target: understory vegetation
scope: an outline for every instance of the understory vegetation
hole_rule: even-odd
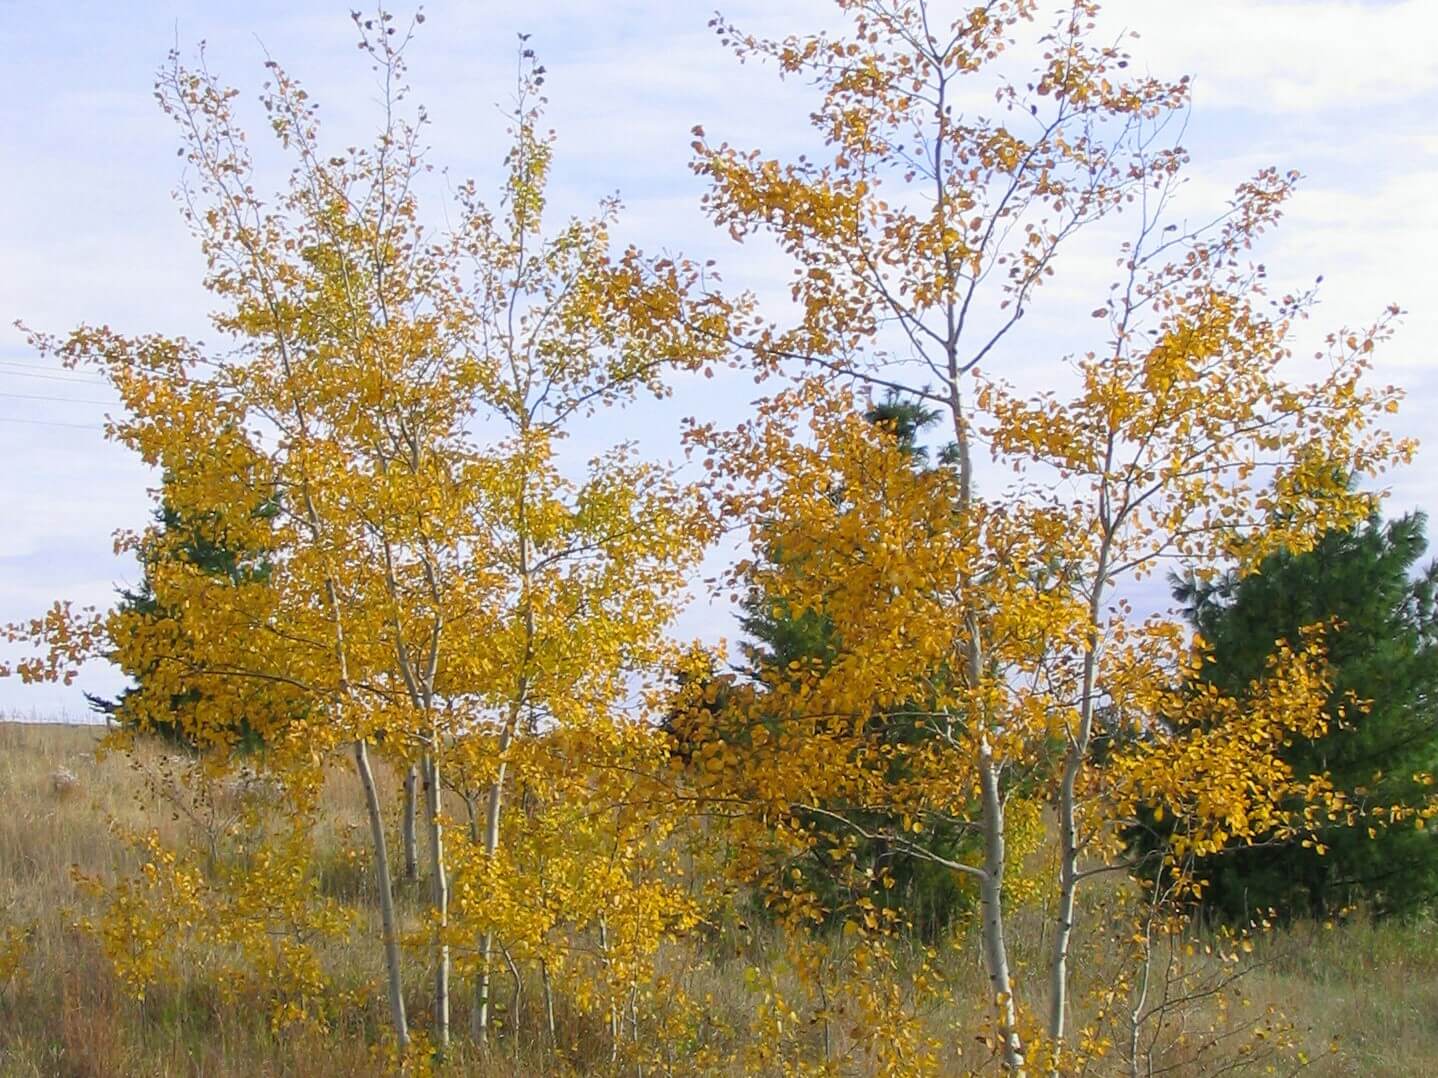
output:
[[[365,998],[326,1034],[300,1028],[274,1030],[263,992],[226,999],[202,969],[135,1000],[82,922],[98,916],[99,904],[75,885],[76,873],[112,878],[135,870],[138,861],[113,828],[156,829],[166,843],[179,843],[191,824],[155,807],[146,783],[174,750],[159,740],[147,743],[133,761],[112,753],[97,761],[95,728],[0,723],[0,901],[9,927],[24,926],[0,988],[0,1071],[6,1078],[142,1076],[383,1075],[392,1071],[377,1049],[387,1017],[376,989],[381,973],[369,950],[331,945],[323,957],[339,986]],[[1275,1072],[1292,1073],[1308,1057],[1307,1075],[1414,1076],[1438,1072],[1438,924],[1426,917],[1377,923],[1355,910],[1338,922],[1299,921],[1259,941],[1256,966],[1229,1001],[1233,1029],[1278,1012],[1294,1016],[1291,1045]],[[744,1042],[758,992],[750,969],[768,969],[780,953],[773,930],[732,922],[665,955],[667,968],[705,1001],[709,1037]],[[469,1049],[454,1059],[456,1071],[479,1061],[492,1074],[609,1073],[608,1048],[587,1009],[565,993],[555,1000],[560,1057],[552,1056],[545,1040],[541,985],[526,977],[517,1015],[508,1010],[513,982],[502,985],[506,1024],[518,1029],[477,1060]],[[359,785],[340,760],[326,787],[328,829],[318,840],[323,891],[373,923],[379,918],[371,885],[348,858],[346,832],[365,826]],[[936,1032],[958,1025],[968,1062],[984,1055],[982,1016],[950,1002],[927,1016]],[[983,976],[972,933],[959,930],[947,967],[961,999],[982,990]],[[1016,949],[1030,961],[1042,955],[1043,914],[1034,909],[1015,926]],[[418,923],[425,903],[412,885],[400,897],[407,921]],[[386,775],[391,827],[400,823],[400,776]],[[1176,1075],[1207,1073],[1176,1051],[1165,1061]],[[415,1008],[422,1008],[426,971],[416,966],[408,979]],[[1210,998],[1200,1007],[1200,1022],[1217,1013],[1221,1002]],[[840,1045],[848,1033],[837,1023],[833,1035]]]

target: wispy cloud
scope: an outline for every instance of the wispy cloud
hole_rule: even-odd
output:
[[[1438,28],[1438,11],[1430,0],[1209,0],[1203,3],[1112,0],[1104,8],[1104,22],[1138,30],[1142,36],[1133,51],[1156,70],[1195,72],[1201,107],[1235,107],[1278,114],[1315,113],[1337,110],[1366,110],[1401,104],[1438,89],[1438,51],[1432,47]]]

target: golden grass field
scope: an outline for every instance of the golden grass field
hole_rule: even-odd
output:
[[[101,875],[124,867],[129,856],[107,821],[172,831],[184,823],[143,804],[139,779],[124,755],[95,756],[96,728],[0,723],[0,926],[23,929],[19,968],[0,987],[0,1076],[159,1076],[364,1075],[384,1072],[371,1046],[385,1020],[377,1004],[320,1043],[310,1035],[273,1035],[261,1010],[226,1006],[202,988],[159,991],[139,1003],[125,994],[95,942],[75,926],[89,900],[72,883],[72,866]],[[1312,1061],[1302,1073],[1363,1076],[1438,1075],[1438,920],[1374,925],[1360,919],[1333,928],[1302,924],[1261,945],[1262,963],[1243,980],[1243,991],[1255,1013],[1276,1007],[1294,1023],[1300,1050]],[[709,962],[702,973],[716,1006],[739,1019],[746,1004],[739,963]],[[450,1065],[455,1073],[538,1074],[551,1070],[541,1058],[498,1051],[493,1058],[467,1058],[461,1048]],[[351,775],[336,772],[326,827],[362,822],[359,791]],[[359,985],[378,976],[378,957],[373,948],[358,946],[333,957],[339,980]],[[364,905],[366,881],[337,873],[327,886]],[[583,1019],[561,999],[558,1018],[576,1035]],[[1040,921],[1018,918],[1016,948],[1020,952]],[[1171,1059],[1174,1074],[1214,1073],[1182,1059]],[[597,1073],[604,1063],[571,1056],[572,1071]],[[422,1014],[423,970],[413,972],[416,1012]],[[1229,1073],[1264,1073],[1264,1067],[1239,1065]],[[55,777],[62,770],[74,775],[73,784]],[[419,897],[408,895],[411,916]]]

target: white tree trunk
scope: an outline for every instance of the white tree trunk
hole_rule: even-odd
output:
[[[1055,937],[1050,967],[1050,1006],[1048,1033],[1056,1054],[1061,1049],[1066,1033],[1068,958],[1072,935],[1076,892],[1079,881],[1076,782],[1084,764],[1091,733],[1091,714],[1086,706],[1078,735],[1068,752],[1059,794],[1059,897],[1056,916]]]
[[[985,870],[980,882],[982,951],[998,1015],[1004,1067],[1017,1075],[1024,1074],[1025,1062],[1019,1033],[1003,918],[1002,890],[1006,855],[1004,810],[999,788],[997,766],[985,741],[980,748],[980,769],[982,792],[982,818],[985,848]]]
[[[1077,815],[1077,782],[1087,761],[1092,740],[1100,638],[1098,625],[1107,574],[1112,532],[1106,527],[1097,562],[1095,580],[1089,599],[1090,626],[1084,653],[1078,727],[1070,737],[1058,799],[1059,825],[1059,896],[1056,917],[1054,946],[1050,963],[1048,1035],[1054,1051],[1054,1074],[1058,1074],[1058,1061],[1066,1034],[1068,963],[1073,927],[1076,893],[1080,878]]]
[[[418,773],[415,766],[411,765],[407,770],[404,785],[404,805],[402,830],[406,879],[412,881],[417,878],[418,866],[416,818],[417,812],[417,791]]]
[[[557,1047],[557,1034],[554,1010],[554,1003],[551,979],[547,960],[540,958],[540,965],[542,988],[544,997],[546,1025],[550,1041],[551,1048]]]
[[[492,959],[494,948],[494,933],[488,930],[484,935],[481,944],[481,960],[477,982],[475,1003],[472,1015],[472,1034],[475,1040],[482,1042],[487,1040],[490,1023],[490,995]],[[500,762],[495,782],[490,786],[484,841],[486,857],[493,859],[499,843],[504,778],[506,769],[505,762]],[[501,744],[502,753],[508,744]]]
[[[364,790],[376,861],[377,886],[379,895],[387,979],[388,998],[397,1041],[402,1048],[408,1046],[409,1038],[401,975],[402,971],[397,928],[381,804],[368,754],[367,743],[362,739],[355,742],[354,754],[358,773]]]
[[[1067,758],[1059,796],[1059,896],[1056,915],[1055,936],[1050,968],[1048,1035],[1053,1046],[1056,1062],[1066,1034],[1068,958],[1073,926],[1074,909],[1077,886],[1077,839],[1075,785],[1082,762],[1081,756],[1072,747]]]
[[[440,777],[438,759],[431,753],[426,754],[424,761],[430,861],[433,906],[436,919],[436,940],[434,998],[435,1043],[442,1048],[448,1045],[450,1036],[450,951],[446,936],[448,925],[448,885],[444,862],[440,793]]]

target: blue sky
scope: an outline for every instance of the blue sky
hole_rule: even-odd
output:
[[[113,530],[144,525],[153,477],[99,433],[109,394],[102,383],[50,369],[28,351],[11,320],[59,331],[84,321],[204,337],[210,301],[198,284],[202,263],[170,199],[180,171],[174,130],[151,98],[154,71],[176,40],[188,56],[203,38],[212,68],[254,98],[267,50],[309,86],[334,141],[342,146],[370,132],[376,88],[357,52],[344,3],[0,2],[0,334],[0,451],[5,461],[0,534],[0,623],[33,614],[57,598],[108,604],[116,584],[134,583],[134,567],[112,555]],[[1438,128],[1438,0],[1358,3],[1347,0],[1111,0],[1102,16],[1107,27],[1136,29],[1135,60],[1157,73],[1195,75],[1195,105],[1185,142],[1194,156],[1189,204],[1213,209],[1237,183],[1267,163],[1301,170],[1307,178],[1284,223],[1261,253],[1276,284],[1301,286],[1324,274],[1323,300],[1304,346],[1341,325],[1367,321],[1391,301],[1409,310],[1399,337],[1378,356],[1376,378],[1406,387],[1410,398],[1394,426],[1422,437],[1438,410],[1438,260]],[[617,239],[717,260],[729,286],[753,289],[777,308],[787,268],[769,248],[735,246],[705,222],[698,207],[703,186],[688,171],[689,129],[700,122],[712,136],[778,153],[810,146],[805,90],[735,61],[707,27],[713,3],[551,0],[432,3],[411,57],[416,95],[432,113],[433,161],[457,177],[493,178],[505,149],[502,103],[513,85],[515,34],[526,31],[549,71],[550,121],[558,133],[556,209],[577,212],[617,189],[627,205]],[[680,416],[739,419],[754,387],[736,377],[719,383],[681,384],[672,400],[608,419],[595,443],[636,437],[655,454],[674,455]],[[1072,266],[1047,315],[1025,340],[1024,376],[1042,380],[1048,365],[1081,345],[1064,337],[1070,315],[1084,316],[1108,281]],[[824,0],[723,3],[724,14],[756,31],[781,35],[835,22],[834,6]],[[82,688],[108,692],[118,683],[113,671],[96,667],[70,690],[0,681],[0,711],[80,713]],[[1388,479],[1393,509],[1438,508],[1438,449],[1425,448],[1414,465]],[[681,629],[710,636],[731,630],[723,604],[700,601]]]

